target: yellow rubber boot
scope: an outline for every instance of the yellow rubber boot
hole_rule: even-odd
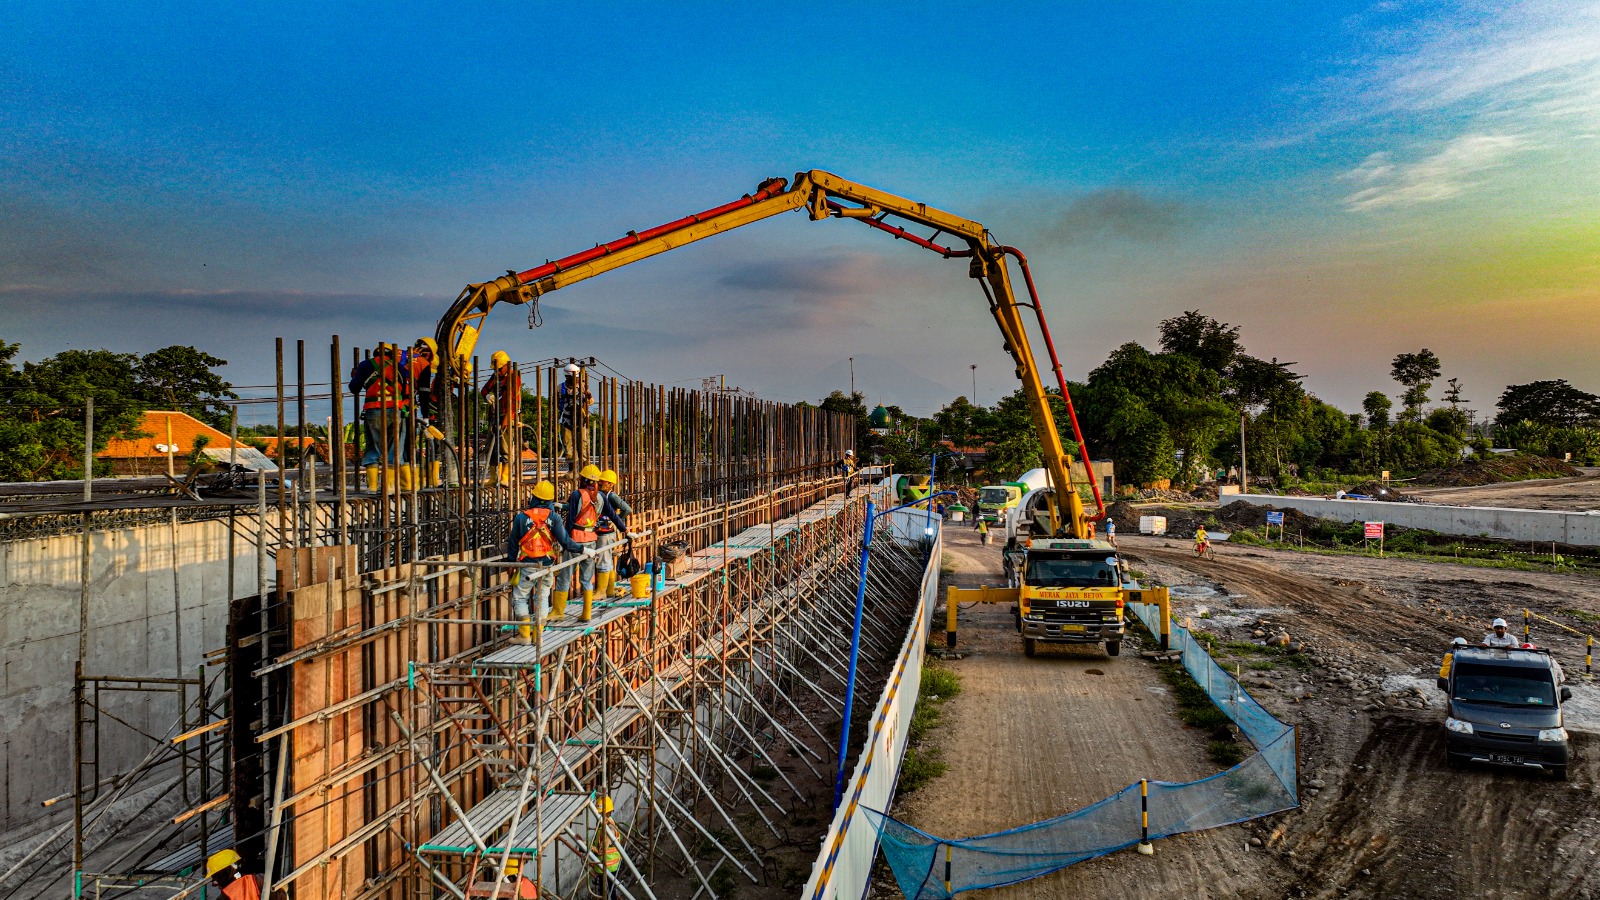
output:
[[[440,487],[442,484],[442,461],[433,461],[429,467],[429,474],[428,487]]]
[[[411,466],[407,465],[401,465],[397,467],[397,479],[399,490],[403,492],[410,492],[413,487],[413,470]]]
[[[521,618],[521,623],[518,627],[519,641],[523,645],[533,644],[533,627],[531,617],[525,616]]]
[[[614,572],[597,572],[596,577],[597,581],[595,593],[602,599],[609,599],[612,595],[612,588],[615,578]]]
[[[593,601],[595,592],[593,588],[583,590],[583,600],[580,621],[584,622],[588,622],[592,619]]]
[[[551,615],[554,617],[561,617],[565,615],[565,610],[569,597],[569,591],[564,591],[554,590],[551,595]]]
[[[380,471],[378,466],[369,466],[365,468],[366,483],[366,487],[369,492],[375,493],[379,490],[380,476]]]

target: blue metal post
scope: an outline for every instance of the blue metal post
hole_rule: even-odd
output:
[[[834,809],[837,810],[842,800],[845,785],[847,757],[857,676],[857,667],[863,619],[864,597],[868,567],[870,546],[876,517],[874,504],[870,500],[866,503],[864,532],[860,554],[857,588],[847,676],[846,692],[839,744]]]

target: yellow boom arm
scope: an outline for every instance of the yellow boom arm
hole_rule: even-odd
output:
[[[461,372],[472,353],[483,320],[498,303],[524,304],[537,301],[542,295],[690,243],[793,210],[804,208],[814,221],[834,217],[855,219],[946,256],[969,258],[969,276],[980,281],[1027,398],[1042,445],[1045,464],[1053,490],[1047,508],[1052,536],[1091,537],[1091,522],[1071,480],[1069,455],[1058,432],[1047,392],[1035,361],[1006,263],[1007,254],[1017,256],[1026,271],[1026,261],[1015,249],[997,244],[982,224],[818,170],[796,174],[792,187],[782,178],[769,179],[740,200],[643,232],[631,232],[625,237],[523,272],[512,271],[492,281],[467,285],[438,325],[437,340],[453,370]],[[892,216],[936,231],[932,238],[923,238],[885,220]],[[935,243],[944,234],[961,240],[964,250]],[[1034,294],[1032,307],[1048,342],[1048,331]],[[1065,398],[1065,386],[1052,348],[1051,357]]]

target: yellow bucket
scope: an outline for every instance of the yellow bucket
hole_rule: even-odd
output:
[[[651,583],[652,577],[649,573],[641,572],[630,578],[631,596],[636,599],[645,599],[651,595]]]

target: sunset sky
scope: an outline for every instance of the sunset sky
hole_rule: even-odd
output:
[[[1387,373],[1394,354],[1429,346],[1483,414],[1507,383],[1559,377],[1600,393],[1600,1],[1521,3],[860,4],[758,5],[23,3],[0,7],[0,334],[35,359],[69,347],[139,351],[190,343],[231,360],[225,375],[240,385],[270,382],[273,337],[305,338],[320,362],[334,332],[350,346],[425,334],[462,287],[737,198],[764,178],[818,167],[979,220],[1031,256],[1069,375],[1080,378],[1126,340],[1154,343],[1158,320],[1194,308],[1240,326],[1249,352],[1295,362],[1311,391],[1350,410],[1369,389],[1396,390]],[[843,220],[814,223],[796,213],[550,295],[542,328],[530,331],[522,308],[498,309],[480,348],[524,358],[593,354],[630,377],[675,383],[715,374],[779,400],[811,399],[848,382],[848,356],[866,395],[928,415],[976,378],[985,404],[1016,387],[983,301],[960,262],[942,260]]]

